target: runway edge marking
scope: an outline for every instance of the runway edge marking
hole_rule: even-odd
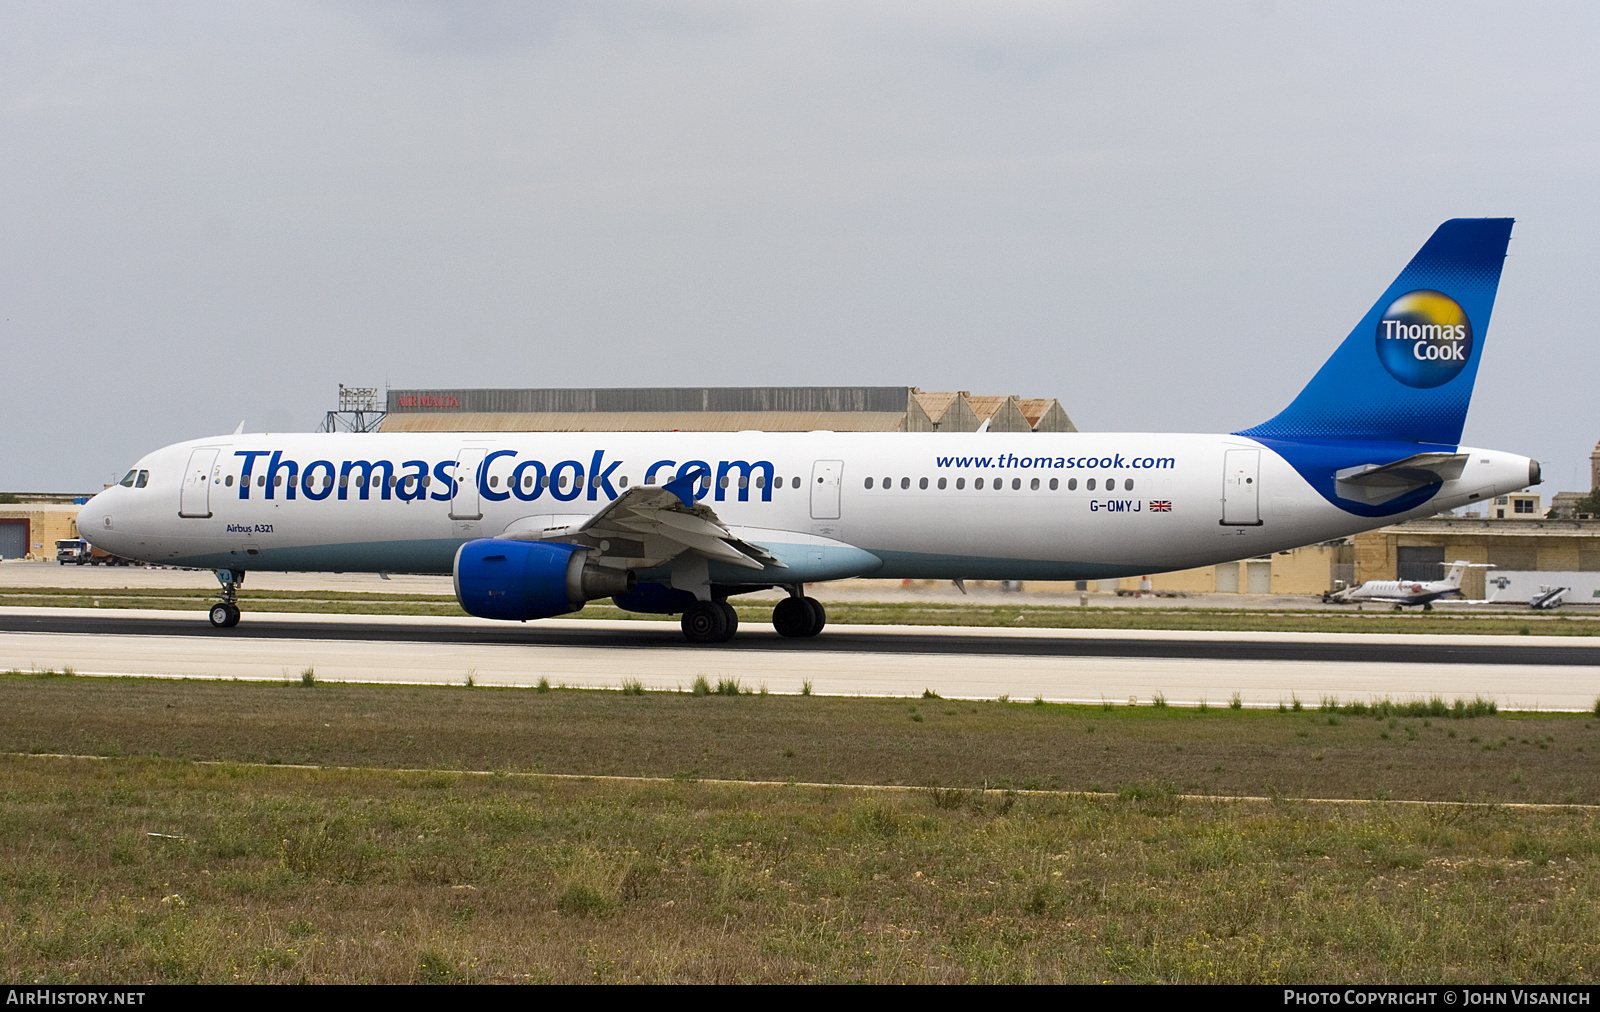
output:
[[[724,786],[799,788],[894,792],[922,792],[945,789],[984,794],[1095,799],[1117,799],[1121,795],[1110,792],[991,788],[942,788],[921,786],[787,781],[569,774],[516,771],[457,770],[453,769],[296,764],[278,764],[216,760],[186,760],[155,756],[101,756],[77,754],[2,752],[1,757],[29,759],[50,759],[105,762],[147,760],[175,763],[283,770],[407,774],[451,774],[476,777],[514,777],[560,781],[583,781],[652,784],[702,784]],[[1589,811],[1600,812],[1600,805],[1571,803],[1472,802],[1431,800],[1293,797],[1226,795],[1173,794],[1168,796],[1175,800],[1202,802],[1327,804],[1332,805],[1397,805],[1425,807]]]

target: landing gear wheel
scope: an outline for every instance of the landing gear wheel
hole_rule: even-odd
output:
[[[772,623],[779,635],[788,638],[802,638],[811,634],[810,630],[814,622],[814,616],[804,598],[789,597],[780,601],[774,608],[772,615]]]
[[[806,635],[811,638],[821,633],[826,624],[826,613],[822,604],[815,599],[807,597],[803,599],[812,615],[812,624]]]
[[[725,602],[697,601],[684,612],[681,621],[681,628],[685,638],[694,643],[717,643],[726,641],[733,634],[728,612],[732,610]]]
[[[1403,612],[1403,606],[1397,603],[1393,605],[1393,612]]]
[[[241,617],[240,609],[234,605],[226,603],[219,603],[210,608],[209,619],[212,625],[217,628],[231,628],[237,625]]]
[[[733,605],[725,600],[717,603],[724,613],[727,624],[727,631],[722,641],[730,640],[736,634],[739,622],[737,613]]]
[[[1429,612],[1433,611],[1433,607],[1432,603],[1425,603],[1423,607],[1424,612]]]

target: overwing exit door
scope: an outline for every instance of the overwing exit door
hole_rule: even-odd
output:
[[[1224,485],[1221,526],[1259,526],[1263,523],[1259,514],[1259,465],[1260,451],[1253,449],[1233,449],[1225,451]]]
[[[839,460],[819,460],[814,462],[811,484],[811,518],[816,519],[839,519],[841,511],[841,487],[843,462]]]
[[[192,451],[181,486],[179,516],[187,518],[208,518],[213,515],[209,505],[209,493],[213,481],[219,449],[215,447],[196,449]]]

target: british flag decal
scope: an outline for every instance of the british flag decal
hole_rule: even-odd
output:
[[[1170,512],[1172,509],[1172,502],[1167,500],[1156,500],[1148,502],[1148,509],[1153,512]]]

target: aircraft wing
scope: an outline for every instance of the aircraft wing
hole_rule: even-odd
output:
[[[755,570],[767,567],[788,568],[763,548],[734,536],[710,507],[693,501],[693,484],[701,475],[693,474],[664,486],[633,486],[591,517],[560,515],[526,518],[511,524],[500,537],[516,540],[551,540],[584,545],[605,557],[625,560],[629,567],[645,568],[661,564],[689,550],[716,561]]]
[[[1431,452],[1418,454],[1387,464],[1367,464],[1341,470],[1335,473],[1337,495],[1344,498],[1376,505],[1393,499],[1418,488],[1459,478],[1469,459],[1469,454]]]

